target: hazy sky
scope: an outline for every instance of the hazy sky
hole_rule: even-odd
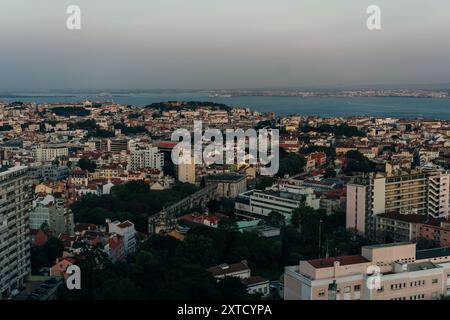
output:
[[[199,0],[0,0],[0,89],[81,89],[122,88],[126,89],[177,88],[249,88],[299,86],[450,83],[450,0]],[[382,8],[382,31],[369,31],[366,27],[366,8],[372,3]],[[77,31],[66,30],[66,7],[71,4],[80,5],[82,12],[82,29]]]

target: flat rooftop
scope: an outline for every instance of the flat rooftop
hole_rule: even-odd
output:
[[[360,255],[354,255],[350,256],[343,256],[323,259],[319,259],[309,260],[308,261],[313,267],[318,268],[324,268],[333,267],[335,262],[338,261],[341,266],[345,265],[349,265],[369,262],[369,260]]]
[[[413,243],[409,242],[397,242],[397,243],[379,244],[364,246],[362,247],[365,248],[369,249],[384,248],[399,246],[406,245],[410,245]]]
[[[6,168],[8,169],[1,172],[0,171],[0,176],[4,176],[21,170],[29,168],[26,166],[14,166],[12,167]]]
[[[436,248],[416,251],[416,258],[417,260],[434,258],[439,257],[450,256],[450,247],[446,247],[444,248]]]
[[[425,270],[434,269],[438,267],[434,264],[430,262],[426,261],[427,262],[424,262],[408,264],[407,269],[408,267],[408,272],[420,271]]]

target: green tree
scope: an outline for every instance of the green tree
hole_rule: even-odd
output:
[[[251,298],[246,289],[246,286],[242,282],[240,278],[234,277],[226,277],[218,282],[217,287],[224,299],[237,300],[247,300]]]
[[[280,228],[284,226],[286,222],[285,221],[285,217],[283,214],[273,211],[269,213],[266,220],[265,219],[265,224],[266,224],[273,227]]]
[[[303,169],[306,163],[305,159],[301,156],[297,154],[293,153],[289,153],[288,155],[284,157],[280,156],[280,162],[279,167],[278,176],[283,177],[286,175],[288,175],[292,176],[297,174],[303,172]]]
[[[265,176],[260,176],[262,177],[258,177],[256,187],[256,189],[264,190],[268,187],[270,187],[274,184],[275,180],[273,177]]]
[[[81,168],[82,170],[86,170],[90,172],[94,172],[96,168],[96,166],[95,162],[91,161],[90,160],[85,158],[81,158],[77,163],[76,166]]]
[[[209,267],[215,265],[219,262],[218,259],[217,252],[215,248],[212,240],[202,235],[188,234],[184,241],[178,248],[177,252],[180,256],[193,263],[197,263],[205,267]]]
[[[237,231],[238,229],[238,225],[235,219],[230,217],[224,217],[219,221],[218,226],[219,230],[221,230],[229,232]]]
[[[335,178],[336,176],[336,172],[335,170],[331,168],[327,168],[324,174],[324,178]]]

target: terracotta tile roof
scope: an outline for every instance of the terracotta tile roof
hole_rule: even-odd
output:
[[[263,283],[268,282],[268,280],[260,276],[252,276],[248,278],[242,280],[242,284],[243,283],[247,286],[249,286]]]
[[[236,263],[228,265],[229,264],[221,264],[221,265],[208,268],[207,271],[211,272],[214,275],[212,276],[226,275],[228,274],[246,270],[249,269],[246,262],[245,261],[241,261],[241,262]]]
[[[125,228],[133,226],[133,224],[129,221],[127,220],[123,222],[118,225],[118,227],[123,228]]]

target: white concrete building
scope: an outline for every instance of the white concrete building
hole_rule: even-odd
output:
[[[57,158],[63,156],[68,156],[68,149],[66,146],[54,145],[40,145],[36,150],[36,161],[39,162],[49,162],[53,161]]]
[[[132,150],[128,156],[128,170],[136,170],[144,168],[148,168],[157,169],[161,171],[164,165],[164,157],[163,153],[159,152],[158,148],[149,146],[144,149],[140,149]]]
[[[135,227],[133,223],[127,220],[123,222],[117,221],[113,221],[107,220],[108,228],[109,233],[114,233],[118,234],[122,236],[124,241],[124,249],[126,255],[134,253],[136,249],[136,232]]]
[[[237,215],[249,218],[263,218],[268,216],[272,211],[280,213],[286,217],[290,217],[291,213],[306,199],[300,194],[291,193],[283,191],[265,190],[252,190],[241,194],[236,198],[235,207],[235,213]]]

